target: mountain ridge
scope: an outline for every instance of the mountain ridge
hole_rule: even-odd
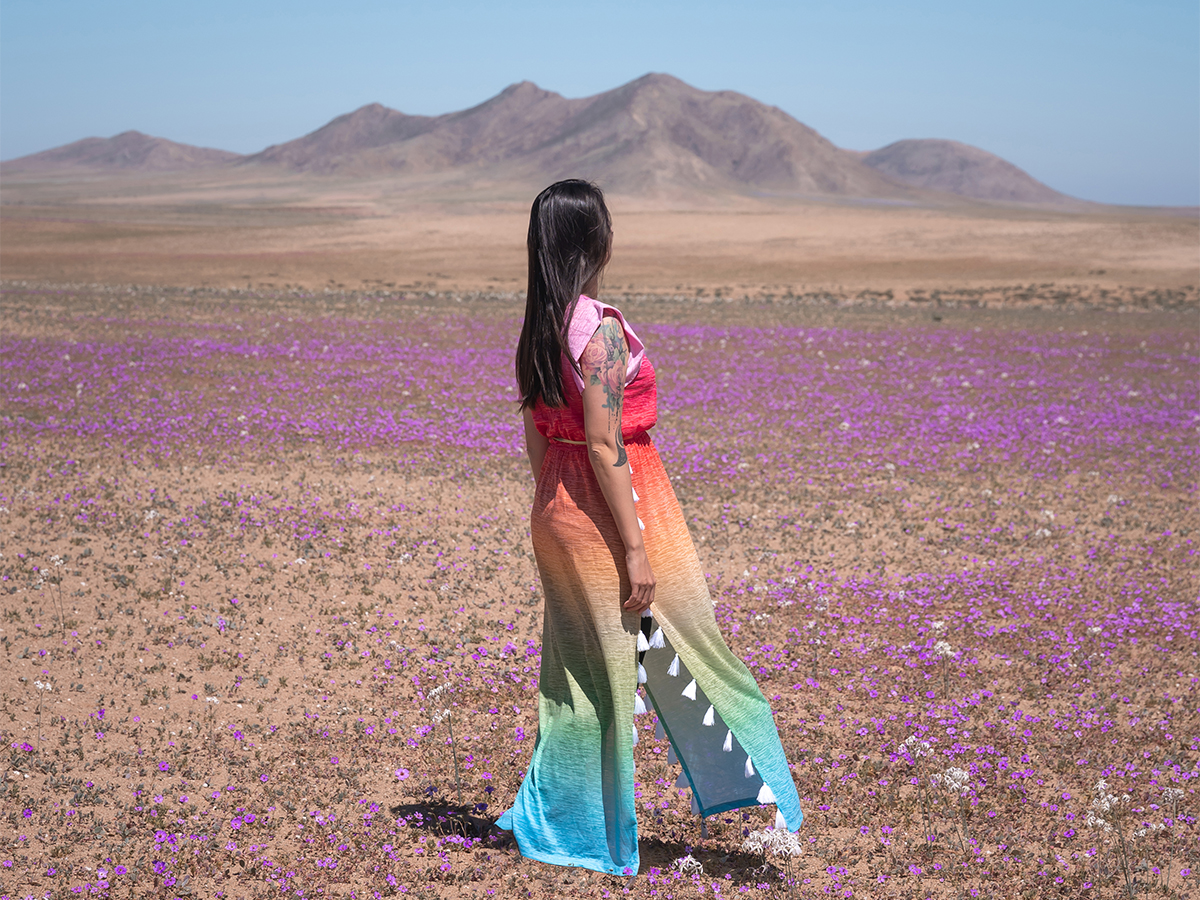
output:
[[[461,169],[469,173],[493,168],[496,175],[540,181],[572,175],[591,178],[616,191],[781,190],[822,195],[909,197],[914,192],[844,154],[824,137],[780,110],[731,91],[703,92],[669,75],[651,73],[608,92],[571,100],[527,82],[516,83],[478,106],[443,116],[404,120],[404,135],[383,115],[365,106],[300,138],[245,158],[240,165],[277,164],[299,171],[363,176],[390,172],[420,175]]]
[[[177,171],[223,164],[240,159],[241,155],[227,151],[184,144],[144,134],[135,130],[129,130],[109,138],[91,137],[5,162],[1,164],[7,171],[47,171],[69,169],[82,169],[154,171]]]
[[[959,142],[941,139],[904,139],[861,155],[865,164],[891,178],[918,187],[950,193],[974,199],[1043,205],[1055,205],[1071,199],[1047,186],[1008,161],[979,148]]]
[[[563,177],[590,177],[612,193],[692,198],[727,194],[877,199],[943,203],[955,196],[984,201],[1056,206],[1080,203],[1047,187],[1007,161],[969,145],[943,140],[903,140],[867,153],[844,150],[784,111],[733,91],[704,92],[669,74],[650,73],[613,89],[584,98],[567,98],[522,80],[471,108],[434,116],[410,115],[374,102],[334,118],[306,135],[244,155],[186,145],[129,131],[108,139],[90,138],[0,164],[3,174],[70,172],[166,172],[203,169],[276,170],[315,176],[506,183],[530,187]]]

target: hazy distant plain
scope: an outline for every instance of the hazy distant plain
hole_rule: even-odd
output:
[[[413,194],[380,180],[318,180],[296,176],[212,183],[199,174],[110,179],[90,191],[48,179],[4,184],[0,226],[0,275],[7,279],[65,282],[133,283],[267,289],[336,287],[508,292],[523,289],[528,199],[500,186],[480,186],[475,201],[458,192],[439,196],[435,186]],[[1081,287],[1183,288],[1197,285],[1197,217],[1155,210],[1105,208],[1089,213],[1052,212],[966,203],[937,208],[845,202],[723,198],[689,209],[617,195],[613,200],[616,248],[605,282],[609,290],[680,294],[777,295],[827,289],[912,291],[1050,282]]]

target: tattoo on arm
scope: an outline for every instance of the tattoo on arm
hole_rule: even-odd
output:
[[[615,429],[618,457],[613,467],[620,467],[626,464],[627,458],[621,433],[624,391],[629,352],[621,321],[612,316],[604,318],[596,336],[587,346],[579,361],[590,384],[601,386],[605,399],[604,408],[608,410],[608,426],[610,430]]]
[[[620,433],[618,424],[617,440],[618,454],[617,460],[614,463],[614,467],[623,467],[627,462],[627,456],[625,448],[623,444],[623,439]]]

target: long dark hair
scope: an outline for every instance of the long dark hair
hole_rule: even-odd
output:
[[[601,190],[593,183],[572,178],[553,184],[539,194],[532,204],[527,241],[528,257],[528,283],[525,316],[516,354],[516,372],[522,409],[532,407],[539,399],[552,408],[565,405],[561,363],[564,353],[578,372],[578,363],[568,351],[567,328],[582,289],[597,277],[607,263],[611,252],[612,221]]]

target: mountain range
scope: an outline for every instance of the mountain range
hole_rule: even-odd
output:
[[[89,137],[66,145],[1,163],[0,169],[5,175],[28,172],[83,171],[177,171],[231,163],[244,158],[238,154],[217,149],[197,147],[143,134],[137,131],[127,131],[110,138]]]
[[[845,151],[783,111],[733,91],[703,92],[669,75],[650,74],[612,90],[586,98],[570,99],[525,82],[512,85],[475,108],[438,116],[413,116],[373,103],[336,118],[306,136],[247,155],[181,144],[131,131],[107,139],[91,138],[0,164],[3,176],[258,169],[355,178],[392,178],[402,181],[453,179],[538,186],[561,177],[590,177],[611,193],[687,197],[727,194],[933,201],[948,194],[984,201],[1061,206],[1081,203],[1042,184],[1012,164],[981,149],[948,140],[903,140],[871,152]]]

